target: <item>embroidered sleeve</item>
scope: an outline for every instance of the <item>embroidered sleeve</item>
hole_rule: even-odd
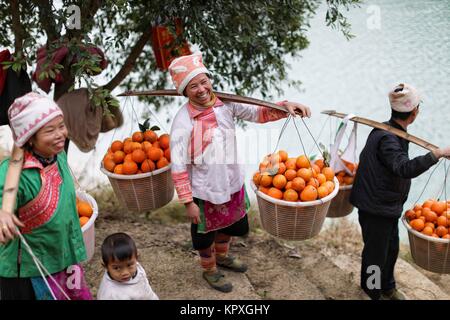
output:
[[[187,203],[193,201],[192,190],[191,184],[189,178],[188,172],[187,171],[179,172],[173,172],[172,170],[172,177],[176,191],[178,195],[178,197],[181,203]]]
[[[261,106],[259,106],[258,113],[258,123],[264,123],[272,121],[274,121],[288,117],[288,113],[284,111],[279,110]],[[278,102],[275,104],[282,106],[284,101],[280,102]]]

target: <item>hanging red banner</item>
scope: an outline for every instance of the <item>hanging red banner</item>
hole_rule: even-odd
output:
[[[189,46],[186,40],[183,40],[180,45],[176,43],[176,38],[182,35],[183,29],[181,19],[177,19],[175,22],[175,28],[176,36],[171,32],[168,27],[161,25],[156,26],[152,28],[152,47],[154,52],[157,65],[161,70],[167,70],[172,60],[180,56],[192,54],[191,53]]]

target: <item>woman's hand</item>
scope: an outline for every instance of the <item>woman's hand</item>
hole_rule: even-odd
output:
[[[197,224],[200,223],[200,210],[198,206],[198,205],[193,202],[189,202],[191,203],[186,204],[187,215],[193,224]]]
[[[301,104],[299,103],[291,102],[287,101],[283,101],[282,103],[281,101],[281,105],[285,107],[292,116],[295,117],[297,113],[295,112],[297,111],[300,113],[301,117],[311,117],[311,111],[309,107]]]
[[[11,214],[2,210],[0,210],[0,242],[1,244],[5,244],[11,240],[15,238],[14,237],[18,235],[17,231],[16,226],[20,227],[24,227],[25,225],[13,214]]]
[[[450,160],[450,146],[444,148],[440,148],[433,150],[433,153],[437,159],[439,159],[443,157]]]

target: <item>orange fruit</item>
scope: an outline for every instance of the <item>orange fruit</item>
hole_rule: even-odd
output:
[[[115,174],[123,174],[123,164],[119,164],[115,166],[114,171]]]
[[[93,210],[91,206],[88,202],[84,201],[79,201],[77,205],[77,209],[79,216],[81,216],[89,218],[92,216],[93,212]]]
[[[288,181],[285,187],[285,190],[292,189],[293,189],[292,184],[293,186],[293,182],[292,181]]]
[[[126,142],[132,142],[132,138],[130,137],[128,137],[124,139],[123,141],[124,145]]]
[[[346,176],[345,178],[344,176],[344,183],[347,185],[352,185],[354,180],[354,177],[350,176]]]
[[[310,168],[311,166],[309,159],[304,155],[302,155],[296,158],[296,165],[297,169],[306,168]]]
[[[287,183],[287,180],[285,176],[281,174],[278,174],[273,178],[272,183],[274,187],[280,189],[280,190],[284,188]]]
[[[330,181],[326,181],[324,184],[324,186],[326,186],[328,188],[329,192],[329,194],[334,190],[335,186],[334,182]]]
[[[272,187],[268,190],[268,195],[274,198],[279,199],[281,200],[283,197],[283,192],[280,190],[276,188]]]
[[[326,182],[327,181],[325,175],[321,173],[319,173],[316,178],[318,181],[321,186],[324,182]]]
[[[138,166],[135,162],[131,161],[128,161],[123,163],[123,167],[122,170],[125,175],[131,175],[136,174],[138,170]]]
[[[317,188],[320,186],[320,185],[317,179],[316,178],[312,178],[308,181],[307,185],[311,185]]]
[[[169,161],[164,157],[163,157],[159,159],[156,164],[157,169],[163,168],[164,167],[168,165],[169,165]]]
[[[111,150],[114,154],[114,152],[122,150],[123,146],[123,143],[121,141],[117,140],[115,141],[111,144]]]
[[[322,173],[321,172],[321,170],[318,166],[314,164],[312,164],[313,173],[313,177],[316,178],[317,178],[318,174]]]
[[[108,153],[104,156],[103,161],[103,162],[108,159],[110,160],[114,160],[113,155],[113,153]]]
[[[128,155],[127,153],[124,159],[124,162],[129,161],[133,161],[132,157],[132,153],[129,153]]]
[[[316,165],[322,170],[325,166],[324,160],[322,159],[318,159],[313,163]]]
[[[294,202],[298,200],[298,194],[295,190],[291,189],[289,189],[285,191],[283,195],[283,200],[288,201],[292,201]]]
[[[142,145],[142,147],[143,151],[147,153],[148,151],[152,146],[152,144],[148,141],[143,141],[141,145]]]
[[[306,182],[308,182],[312,177],[313,176],[312,171],[310,168],[302,168],[298,170],[296,175],[299,177],[300,177]]]
[[[415,230],[420,232],[424,229],[425,225],[424,221],[421,219],[415,219],[410,222],[410,226]]]
[[[450,232],[448,233],[441,238],[443,239],[450,239]]]
[[[424,229],[422,231],[423,234],[430,236],[434,233],[434,231],[431,227],[427,226],[428,227],[424,227]]]
[[[418,204],[417,203],[414,207],[414,211],[421,210],[422,210],[422,205]]]
[[[293,189],[298,192],[300,192],[305,188],[306,184],[303,178],[299,177],[295,177],[292,181],[292,189]]]
[[[427,222],[436,222],[438,217],[436,213],[430,210],[425,210],[429,208],[424,208],[424,212],[423,213],[425,217]]]
[[[114,171],[114,168],[116,164],[113,160],[109,159],[106,159],[103,163],[104,168],[109,171],[112,172]]]
[[[125,157],[125,153],[124,152],[119,150],[119,151],[114,152],[113,157],[114,162],[117,164],[119,164],[123,162]]]
[[[164,156],[164,152],[159,148],[151,147],[147,153],[147,157],[153,161],[157,162],[158,161]]]
[[[414,220],[416,217],[416,212],[413,210],[408,210],[405,214],[405,215],[408,220],[409,221]]]
[[[285,162],[286,168],[287,170],[291,169],[293,170],[297,170],[296,161],[296,159],[294,158],[290,158]]]
[[[272,178],[267,172],[263,172],[262,174],[261,172],[260,186],[266,187],[270,187],[272,184]]]
[[[286,170],[284,174],[285,176],[288,181],[292,181],[296,176],[297,178],[297,173],[296,171],[292,169],[287,169],[289,170]]]
[[[168,149],[170,144],[170,138],[168,134],[164,134],[160,136],[158,140],[159,142],[160,147],[165,150],[166,149]]]
[[[144,133],[144,137],[145,141],[148,141],[153,144],[155,142],[158,140],[158,136],[157,135],[154,131],[150,130],[146,130]]]
[[[253,176],[253,183],[256,185],[254,186],[259,186],[261,178],[261,174],[259,172],[255,172],[255,174]]]
[[[447,227],[448,223],[448,220],[446,216],[442,215],[437,218],[437,224],[438,226],[442,226]]]
[[[280,159],[283,163],[284,162],[288,160],[288,153],[286,151],[282,150],[281,150],[279,151],[278,152],[279,157],[280,155]]]
[[[83,227],[89,220],[89,218],[84,216],[83,216],[79,218],[80,226],[81,227]]]
[[[431,209],[433,211],[438,215],[440,215],[445,211],[447,210],[447,203],[443,201],[437,201],[432,204]]]
[[[329,167],[325,167],[323,168],[321,173],[324,174],[328,182],[329,181],[333,181],[335,175],[333,169]]]
[[[278,167],[278,169],[277,173],[280,174],[284,174],[286,171],[286,164],[285,166],[284,162],[281,162],[277,164],[273,167]]]
[[[132,152],[132,160],[137,163],[141,163],[146,159],[146,155],[144,151],[140,149],[137,149]]]
[[[433,229],[433,232],[435,228],[435,224],[431,222],[426,222],[425,225],[425,227],[429,227]]]
[[[133,150],[133,142],[129,141],[128,141],[124,143],[123,150],[126,154],[130,154]]]
[[[132,142],[132,151],[137,150],[143,150],[143,147],[141,143],[137,142]]]
[[[426,219],[424,215],[422,215],[419,217],[417,218],[420,219],[425,223],[426,221]]]
[[[448,231],[446,227],[442,226],[438,226],[435,231],[436,234],[440,237],[442,237],[448,234]]]
[[[428,199],[430,200],[425,201],[422,206],[424,208],[431,208],[432,204],[433,206],[434,200]]]
[[[259,171],[261,172],[265,172],[270,164],[271,163],[267,160],[263,160],[259,165]]]
[[[160,142],[156,141],[151,145],[156,148],[161,148],[159,143]]]
[[[134,142],[138,142],[141,143],[144,139],[144,134],[140,131],[136,131],[138,132],[133,133],[132,137],[132,141]]]
[[[156,169],[154,168],[156,167],[154,162],[148,159],[145,159],[142,163],[140,168],[143,173],[150,172]]]
[[[171,158],[170,157],[170,148],[168,148],[164,150],[164,156],[170,163]]]
[[[317,189],[313,186],[306,186],[302,192],[301,191],[300,197],[301,201],[313,201],[317,199],[318,194]]]
[[[264,194],[268,194],[269,190],[269,188],[260,186],[258,189],[260,191],[264,193]]]
[[[328,189],[326,186],[320,186],[317,188],[318,196],[321,199],[325,197],[329,194]]]

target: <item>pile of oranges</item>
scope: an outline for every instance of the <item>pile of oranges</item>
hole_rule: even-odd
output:
[[[411,209],[405,212],[405,216],[411,227],[415,230],[425,235],[432,237],[446,239],[450,239],[450,200],[444,201],[438,201],[433,199],[429,199],[422,204],[416,204],[413,209]]]
[[[336,173],[336,176],[339,182],[340,187],[341,186],[348,185],[353,185],[354,177],[355,174],[358,167],[358,164],[353,163],[346,161],[342,159],[342,160],[347,168],[353,175],[348,174],[347,171],[343,170]]]
[[[153,130],[146,130],[145,132],[137,131],[132,136],[125,139],[123,141],[117,140],[112,143],[103,159],[103,167],[107,170],[116,174],[131,175],[150,172],[167,166],[170,162],[170,151],[169,144],[170,138],[168,134],[163,134],[159,137]]]
[[[298,201],[312,201],[323,198],[330,194],[335,188],[334,180],[335,173],[330,167],[326,167],[323,160],[319,159],[314,162],[310,161],[307,156],[301,155],[295,158],[289,158],[287,152],[282,150],[266,156],[259,166],[259,171],[254,174],[253,181],[260,191],[276,199],[295,202]]]
[[[88,222],[91,217],[93,213],[93,209],[91,205],[88,202],[80,200],[81,199],[77,198],[76,201],[77,210],[79,218],[80,226],[82,227]]]

